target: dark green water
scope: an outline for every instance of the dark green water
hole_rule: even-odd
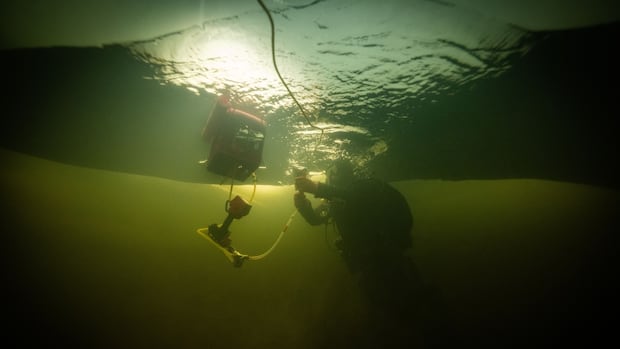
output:
[[[617,125],[615,101],[618,96],[616,54],[611,51],[610,38],[617,34],[617,24],[605,27],[554,33],[537,45],[505,73],[496,78],[482,78],[460,86],[447,85],[451,89],[434,97],[432,104],[412,97],[409,105],[399,105],[365,115],[353,106],[345,117],[327,115],[320,119],[335,125],[360,127],[378,134],[372,136],[345,129],[326,136],[322,144],[326,152],[311,153],[318,136],[296,138],[296,129],[303,121],[293,108],[270,109],[263,170],[258,175],[266,183],[287,182],[291,161],[320,171],[332,156],[348,156],[362,162],[376,174],[389,180],[416,178],[471,179],[512,178],[543,178],[616,187],[617,170],[613,164]],[[143,78],[156,74],[150,66],[139,61],[123,46],[100,48],[57,48],[4,51],[0,55],[7,72],[2,100],[7,112],[3,113],[2,147],[67,163],[194,182],[219,182],[219,178],[209,176],[195,163],[206,156],[207,150],[199,136],[213,102],[212,94],[197,95],[185,89]],[[389,101],[394,95],[377,89],[374,101]]]
[[[393,183],[407,197],[415,222],[411,255],[419,270],[425,291],[411,296],[419,306],[419,327],[398,329],[412,334],[410,347],[455,347],[547,347],[565,343],[598,346],[612,337],[612,322],[605,320],[616,312],[613,265],[617,262],[618,171],[615,165],[617,145],[618,55],[612,51],[619,27],[615,25],[551,33],[528,33],[513,27],[508,33],[525,37],[503,60],[493,60],[494,51],[480,53],[484,68],[474,69],[442,51],[411,61],[407,45],[393,62],[379,55],[391,73],[402,62],[432,71],[433,65],[415,65],[442,56],[456,72],[451,79],[429,73],[419,82],[412,70],[381,87],[382,72],[373,66],[357,75],[334,74],[331,86],[319,78],[304,85],[322,91],[325,100],[314,105],[318,121],[332,126],[320,152],[309,152],[317,137],[305,137],[302,120],[291,105],[279,105],[283,98],[242,98],[255,92],[241,89],[236,97],[248,107],[266,113],[268,136],[252,214],[233,225],[235,247],[256,255],[269,248],[293,211],[291,179],[287,172],[293,162],[318,170],[336,153],[364,162],[372,173]],[[0,137],[4,286],[6,303],[4,335],[21,346],[57,345],[92,348],[222,348],[226,347],[361,348],[375,340],[370,310],[355,280],[326,242],[323,228],[312,228],[296,217],[277,249],[266,258],[236,269],[195,230],[224,219],[228,188],[196,162],[206,157],[208,149],[199,136],[214,101],[210,85],[198,93],[169,82],[164,67],[136,56],[136,45],[153,45],[153,41],[96,48],[46,48],[0,51],[0,62],[5,68]],[[310,63],[336,62],[368,48],[381,55],[395,37],[382,35],[323,42],[318,56],[307,56]],[[460,43],[438,41],[447,48],[476,53],[476,49]],[[251,194],[250,186],[235,187],[245,198]],[[424,93],[408,90],[422,85]],[[320,34],[328,21],[315,27]]]

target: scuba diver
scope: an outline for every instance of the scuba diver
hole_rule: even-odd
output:
[[[416,309],[416,300],[421,284],[417,269],[406,253],[412,246],[411,235],[413,220],[410,208],[404,196],[390,184],[374,178],[358,178],[350,162],[341,159],[335,161],[326,172],[326,183],[316,182],[302,175],[296,174],[294,204],[298,211],[310,225],[334,223],[340,237],[335,244],[349,269],[358,279],[361,288],[369,303],[372,316],[373,327],[377,332],[377,340],[384,344],[388,342],[386,337],[399,343],[398,339],[409,341],[413,335]],[[318,207],[314,208],[306,196],[306,192],[324,200]]]
[[[295,184],[297,191],[294,197],[295,207],[308,223],[312,225],[327,224],[331,219],[341,235],[336,244],[352,273],[357,273],[377,264],[378,260],[383,261],[396,259],[412,246],[411,235],[413,220],[410,208],[404,196],[388,183],[372,178],[364,179],[356,178],[353,167],[349,161],[339,158],[326,170],[326,183],[315,182],[304,176],[296,177]],[[323,203],[314,210],[305,193],[312,193],[315,197],[324,199]]]

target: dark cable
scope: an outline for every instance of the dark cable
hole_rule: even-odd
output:
[[[313,124],[301,105],[295,97],[283,78],[280,73],[277,65],[275,53],[275,28],[273,20],[269,10],[265,5],[262,0],[257,0],[260,5],[264,11],[267,15],[270,23],[271,29],[271,41],[272,61],[277,75],[289,94],[296,104],[300,110],[306,121],[311,127],[317,129],[321,131],[320,137],[317,146],[320,144],[324,133],[324,129]]]

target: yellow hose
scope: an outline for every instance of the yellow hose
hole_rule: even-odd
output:
[[[227,248],[219,244],[209,236],[208,232],[208,228],[201,228],[197,230],[197,233],[207,240],[213,244],[228,258],[230,262],[234,264],[239,262],[239,260],[249,259],[250,260],[259,260],[264,258],[272,252],[278,244],[287,230],[292,220],[296,214],[297,210],[294,210],[281,231],[275,241],[269,249],[263,253],[258,255],[251,256],[243,254],[232,248]]]

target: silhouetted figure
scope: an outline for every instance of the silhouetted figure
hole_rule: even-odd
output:
[[[416,268],[406,252],[412,246],[411,235],[413,220],[410,208],[404,196],[390,184],[380,180],[371,178],[357,178],[350,163],[345,160],[337,160],[327,171],[326,183],[315,182],[304,176],[297,177],[295,183],[297,191],[294,196],[294,203],[299,212],[310,225],[326,224],[333,221],[340,235],[336,245],[351,272],[358,276],[360,285],[369,302],[374,322],[375,336],[378,342],[385,344],[407,341],[413,344],[420,341],[420,331],[424,332],[424,325],[419,322],[421,314],[428,312],[419,305],[423,287]],[[317,208],[313,208],[305,193],[311,193],[324,200]]]

